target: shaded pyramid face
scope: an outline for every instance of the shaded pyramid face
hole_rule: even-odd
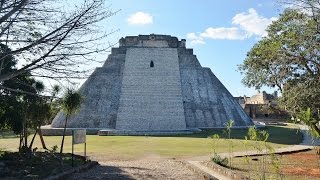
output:
[[[97,128],[102,129],[107,128],[128,131],[176,131],[185,130],[193,128],[205,128],[224,127],[227,120],[234,120],[234,126],[246,126],[253,125],[251,120],[228,91],[212,72],[209,68],[202,67],[191,49],[185,48],[185,40],[179,41],[176,37],[172,37],[167,35],[147,35],[131,36],[120,39],[118,48],[114,48],[102,68],[97,68],[82,86],[80,90],[85,99],[79,112],[71,117],[68,123],[67,127],[72,128]],[[59,113],[52,122],[52,127],[57,128],[63,127],[64,123],[64,113]]]

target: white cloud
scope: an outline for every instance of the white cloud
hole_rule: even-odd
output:
[[[130,16],[127,20],[129,24],[135,25],[139,25],[152,24],[153,22],[153,16],[150,15],[150,14],[142,12],[137,12],[131,15]]]
[[[219,28],[215,28],[209,27],[211,28],[207,28],[204,32],[199,35],[204,38],[219,39],[239,40],[241,40],[245,38],[245,34],[240,31],[237,27],[226,28],[224,27]]]
[[[266,30],[267,26],[271,24],[272,21],[276,20],[275,16],[269,19],[259,15],[258,14],[255,9],[251,8],[246,12],[240,13],[235,15],[232,19],[232,24],[238,25],[242,29],[247,33],[248,37],[250,37],[253,35],[260,36],[265,36],[267,35]]]
[[[191,41],[191,45],[201,44],[205,44],[204,39],[202,37],[198,36],[194,33],[187,33],[187,39],[190,39]]]
[[[260,38],[267,35],[266,30],[267,26],[271,24],[271,22],[278,19],[274,17],[266,18],[258,14],[255,9],[251,8],[247,12],[237,13],[232,19],[233,27],[210,27],[204,30],[204,32],[198,33],[187,33],[187,39],[190,39],[192,45],[199,44],[204,44],[206,39],[217,39],[238,40],[243,40],[249,38],[253,36],[256,38]]]

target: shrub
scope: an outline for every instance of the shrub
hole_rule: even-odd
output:
[[[212,156],[212,161],[215,163],[220,165],[224,167],[227,167],[228,163],[228,159],[226,158],[227,157],[223,158],[219,155],[215,153],[213,157]]]

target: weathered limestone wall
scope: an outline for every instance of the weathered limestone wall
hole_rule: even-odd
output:
[[[123,67],[124,67],[125,54],[125,49],[114,48],[102,68],[96,68],[95,70],[82,86],[80,89],[80,93],[84,96],[85,99],[78,113],[70,118],[68,121],[67,127],[78,128],[115,128],[119,103],[121,84]],[[60,112],[55,118],[52,123],[52,127],[63,127],[65,115]]]
[[[186,130],[186,125],[184,115],[184,110],[182,100],[180,75],[177,49],[173,48],[128,48],[126,56],[122,84],[120,99],[120,106],[118,112],[118,116],[116,125],[116,129],[124,130],[143,131],[155,131]],[[150,67],[150,63],[152,60],[154,64],[154,67]]]
[[[169,47],[167,48],[172,48],[185,47],[185,43],[186,41],[187,40],[183,39],[180,41],[179,42],[178,38],[167,35],[158,35],[152,34],[150,35],[128,36],[119,40],[119,44],[121,48],[122,46],[127,47],[150,47],[154,48],[155,47],[162,48]]]
[[[263,92],[257,94],[252,96],[253,97],[247,98],[245,103],[248,104],[267,104],[269,103],[269,99],[267,98],[267,94],[264,90]],[[272,100],[271,98],[270,101]]]
[[[203,128],[224,127],[226,122],[231,119],[235,121],[235,126],[244,126],[253,125],[251,120],[229,92],[211,71],[209,68],[203,68],[194,54],[192,49],[185,48],[185,39],[180,41],[175,37],[164,35],[150,35],[129,36],[125,38],[121,38],[119,42],[119,48],[112,48],[112,51],[102,68],[97,68],[82,86],[80,90],[85,99],[81,107],[80,111],[69,119],[67,127],[72,128],[83,128],[100,129],[109,128],[120,132],[132,131],[133,133],[146,131],[151,132],[160,132],[185,130],[191,128]],[[51,124],[52,128],[63,128],[65,115],[59,113],[55,118]],[[153,61],[154,67],[150,67],[151,61]],[[43,133],[50,134],[49,129]]]
[[[181,77],[182,91],[185,114],[187,128],[201,128],[220,127],[224,127],[226,122],[231,119],[235,121],[235,126],[241,126],[252,125],[252,121],[245,113],[239,104],[234,99],[230,93],[216,77],[209,68],[202,68],[195,55],[193,55],[192,51],[187,49],[179,49],[179,61]]]

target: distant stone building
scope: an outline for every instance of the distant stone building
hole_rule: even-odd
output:
[[[186,40],[179,41],[176,37],[165,35],[152,35],[129,36],[119,39],[119,48],[112,48],[112,52],[102,67],[96,69],[79,90],[85,99],[78,114],[72,116],[68,122],[67,128],[109,129],[114,131],[131,132],[186,131],[195,128],[205,128],[224,127],[226,122],[231,119],[235,121],[235,126],[244,127],[253,125],[252,121],[237,102],[209,68],[202,67],[192,49],[186,48]],[[51,124],[51,128],[63,128],[65,115],[60,112],[55,118]]]
[[[269,94],[264,91],[260,93],[256,93],[258,94],[251,96],[253,97],[244,97],[244,103],[247,104],[263,104],[267,105],[271,103],[274,104],[276,104],[276,102],[275,102],[277,98],[277,92],[276,90],[273,94]]]
[[[287,113],[283,111],[279,110],[279,109],[277,105],[277,100],[278,96],[276,90],[273,94],[269,94],[264,91],[263,92],[259,92],[251,97],[242,96],[238,97],[235,97],[235,98],[245,111],[251,118],[280,118],[287,117]]]

